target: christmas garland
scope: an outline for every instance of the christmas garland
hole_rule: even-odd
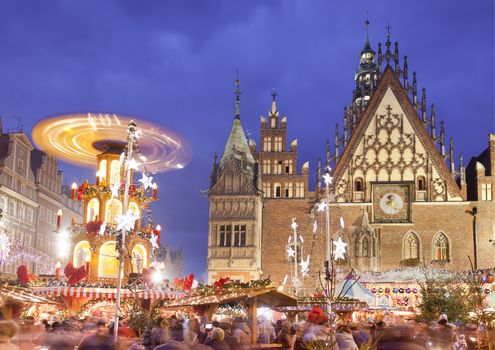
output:
[[[221,293],[225,292],[226,293],[234,291],[241,289],[260,288],[272,286],[272,283],[270,279],[265,279],[253,280],[246,282],[233,281],[229,279],[220,279],[224,281],[224,283],[217,283],[218,281],[213,285],[199,284],[194,293],[194,295],[203,295],[201,296],[209,295],[221,292]]]
[[[133,298],[121,299],[121,310],[126,319],[132,316],[133,313],[138,312],[142,309],[136,299]],[[77,317],[81,318],[85,316],[86,312],[94,306],[99,303],[105,302],[109,302],[109,300],[104,298],[99,298],[97,299],[90,299],[87,303],[83,305],[77,313]]]

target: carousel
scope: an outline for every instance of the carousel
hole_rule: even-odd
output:
[[[30,288],[34,294],[60,298],[73,314],[82,310],[86,313],[110,314],[111,305],[116,298],[140,300],[173,299],[178,296],[159,279],[163,273],[157,260],[160,250],[160,226],[154,224],[151,212],[151,204],[158,199],[157,186],[152,177],[157,173],[181,169],[188,163],[190,156],[188,144],[174,133],[148,122],[114,114],[101,114],[87,113],[58,116],[40,121],[33,129],[33,141],[39,148],[63,161],[80,166],[96,168],[95,182],[91,183],[87,180],[80,185],[72,184],[72,198],[83,202],[84,211],[82,223],[72,222],[70,227],[64,228],[57,224],[57,240],[69,258],[64,268],[58,263],[54,276],[45,285]]]

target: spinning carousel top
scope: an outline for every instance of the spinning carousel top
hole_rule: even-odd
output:
[[[176,134],[149,122],[116,114],[88,113],[82,113],[57,116],[42,120],[35,125],[32,136],[35,144],[44,151],[55,156],[64,161],[78,165],[95,167],[97,163],[97,155],[110,150],[121,151],[125,146],[128,133],[127,128],[130,120],[134,120],[141,133],[139,140],[141,154],[145,157],[139,161],[151,172],[163,172],[182,168],[190,161],[190,149],[188,144]]]

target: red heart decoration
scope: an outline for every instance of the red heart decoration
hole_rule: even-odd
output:
[[[75,271],[69,279],[68,283],[69,285],[73,285],[87,277],[88,274],[87,273],[85,266],[83,265]]]
[[[19,282],[24,285],[29,283],[29,277],[28,270],[26,265],[20,265],[17,270],[17,277]]]

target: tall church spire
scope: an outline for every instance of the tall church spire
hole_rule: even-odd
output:
[[[371,96],[373,90],[377,83],[378,77],[378,67],[375,61],[375,52],[370,45],[368,28],[370,23],[368,19],[365,21],[366,35],[365,44],[360,54],[360,63],[355,75],[356,86],[354,100],[354,104],[359,106],[364,109]]]
[[[239,73],[237,69],[236,74],[236,82],[235,80],[236,87],[235,94],[236,98],[235,103],[235,113],[234,115],[235,119],[240,119],[240,94],[241,96],[240,86]]]

